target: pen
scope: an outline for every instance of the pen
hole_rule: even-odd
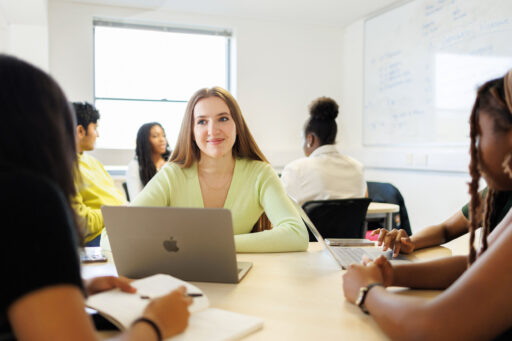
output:
[[[201,293],[187,293],[186,296],[191,297],[201,297],[204,295]],[[143,299],[150,299],[150,297],[146,295],[141,295],[140,298]]]

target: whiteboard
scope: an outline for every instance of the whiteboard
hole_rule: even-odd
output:
[[[422,145],[426,146],[465,145],[469,143],[469,128],[468,119],[478,86],[490,79],[503,76],[512,65],[512,0],[414,0],[377,16],[367,19],[364,24],[364,92],[363,115],[363,143],[367,146],[397,145],[412,146]]]

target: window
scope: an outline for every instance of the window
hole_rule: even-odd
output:
[[[115,23],[96,20],[94,26],[94,94],[95,105],[101,113],[99,128],[100,137],[97,141],[96,148],[123,149],[134,149],[137,131],[142,124],[154,121],[161,123],[166,132],[169,143],[172,149],[176,141],[187,101],[195,91],[203,87],[220,86],[230,90],[230,33],[226,31],[204,30],[196,30]]]

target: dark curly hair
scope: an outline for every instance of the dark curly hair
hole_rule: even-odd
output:
[[[88,127],[90,123],[97,123],[100,117],[98,110],[91,104],[87,102],[74,102],[72,103],[76,116],[77,126],[81,125],[84,127],[86,135],[88,131]]]
[[[309,108],[310,116],[304,127],[305,135],[312,133],[318,137],[320,145],[330,144],[334,144],[337,133],[337,125],[335,120],[339,112],[339,106],[332,98],[324,97],[320,97],[311,103]]]
[[[139,174],[141,181],[144,187],[148,183],[151,178],[156,174],[157,170],[152,157],[152,146],[150,142],[150,133],[151,129],[155,126],[159,126],[163,130],[165,135],[165,131],[161,124],[157,122],[153,122],[144,124],[140,127],[137,134],[136,145],[136,156],[138,161],[139,167]],[[169,149],[169,146],[167,142],[166,152],[161,155],[167,161],[171,153]]]

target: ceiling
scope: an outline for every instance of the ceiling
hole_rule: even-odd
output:
[[[154,10],[155,9],[162,9],[184,13],[225,16],[269,20],[274,21],[295,22],[344,27],[353,22],[386,8],[405,1],[406,0],[63,0],[69,2],[73,2],[137,8]]]

